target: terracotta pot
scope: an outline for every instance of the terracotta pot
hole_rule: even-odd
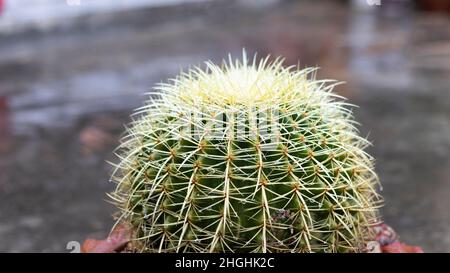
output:
[[[386,224],[381,224],[373,227],[376,234],[375,241],[367,242],[367,248],[365,252],[370,253],[423,253],[423,251],[420,247],[407,245],[400,242],[396,232]],[[131,231],[126,225],[117,225],[115,229],[111,233],[107,239],[103,240],[88,239],[82,244],[81,251],[84,253],[103,253],[126,252],[126,247],[130,239]]]

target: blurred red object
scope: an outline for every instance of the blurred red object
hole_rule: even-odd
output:
[[[445,13],[444,12],[450,13],[450,1],[446,0],[417,0],[418,6],[419,9],[424,11],[431,12]]]
[[[393,243],[382,247],[381,249],[382,253],[423,253],[424,251],[419,247],[415,246],[411,246],[401,243],[397,241]]]
[[[89,239],[85,240],[81,248],[81,253],[109,253],[120,252],[124,250],[131,237],[131,233],[129,227],[122,225],[117,225],[113,230],[106,240],[101,240]]]
[[[1,13],[3,9],[3,0],[0,0],[0,16],[1,14]]]
[[[419,247],[415,246],[411,246],[404,244],[399,241],[399,237],[393,229],[387,225],[383,223],[378,225],[373,228],[376,234],[376,241],[379,245],[382,253],[423,253],[424,251]]]

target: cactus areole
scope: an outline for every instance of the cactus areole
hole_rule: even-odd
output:
[[[116,221],[128,223],[133,229],[132,250],[138,252],[355,252],[363,250],[366,242],[374,239],[370,227],[380,222],[378,210],[382,202],[377,190],[378,179],[373,170],[373,158],[363,150],[370,143],[358,134],[349,104],[332,90],[339,82],[316,79],[316,68],[283,67],[281,58],[270,62],[268,57],[259,61],[255,58],[248,60],[244,51],[242,60],[230,60],[218,66],[207,61],[205,69],[193,68],[167,83],[157,86],[149,101],[135,113],[117,153],[120,159],[112,178],[117,184],[117,188],[110,196],[119,209]]]

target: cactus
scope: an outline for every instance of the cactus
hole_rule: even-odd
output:
[[[344,98],[334,93],[333,88],[340,82],[316,79],[316,68],[283,67],[282,58],[270,61],[269,56],[259,61],[247,59],[245,51],[242,60],[230,60],[219,67],[208,61],[205,68],[193,68],[167,83],[160,84],[144,106],[136,110],[117,153],[120,160],[112,177],[118,188],[109,196],[118,207],[117,222],[130,223],[133,231],[132,250],[138,252],[361,252],[367,242],[374,238],[370,227],[380,222],[378,210],[382,202],[376,188],[378,180],[373,168],[373,158],[363,150],[371,143],[359,136],[351,111],[352,105],[345,102]]]

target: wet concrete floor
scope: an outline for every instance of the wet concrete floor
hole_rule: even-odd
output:
[[[362,124],[361,130],[375,145],[368,150],[377,158],[376,168],[384,188],[385,205],[382,211],[385,221],[396,229],[405,243],[423,246],[425,251],[450,251],[450,27],[450,19],[444,16],[419,13],[407,7],[383,5],[377,12],[351,10],[340,2],[316,1],[286,1],[257,7],[237,1],[219,1],[207,4],[202,3],[89,16],[45,30],[31,29],[18,33],[0,34],[0,252],[65,252],[68,241],[81,241],[88,236],[100,238],[107,234],[112,224],[113,207],[105,201],[113,186],[108,180],[112,168],[105,160],[115,160],[112,153],[133,108],[139,107],[153,85],[177,74],[181,69],[211,59],[218,62],[229,53],[238,56],[244,46],[250,53],[284,55],[287,64],[316,65],[322,67],[318,77],[344,79],[347,83],[336,90],[360,107],[355,110],[356,119]]]

